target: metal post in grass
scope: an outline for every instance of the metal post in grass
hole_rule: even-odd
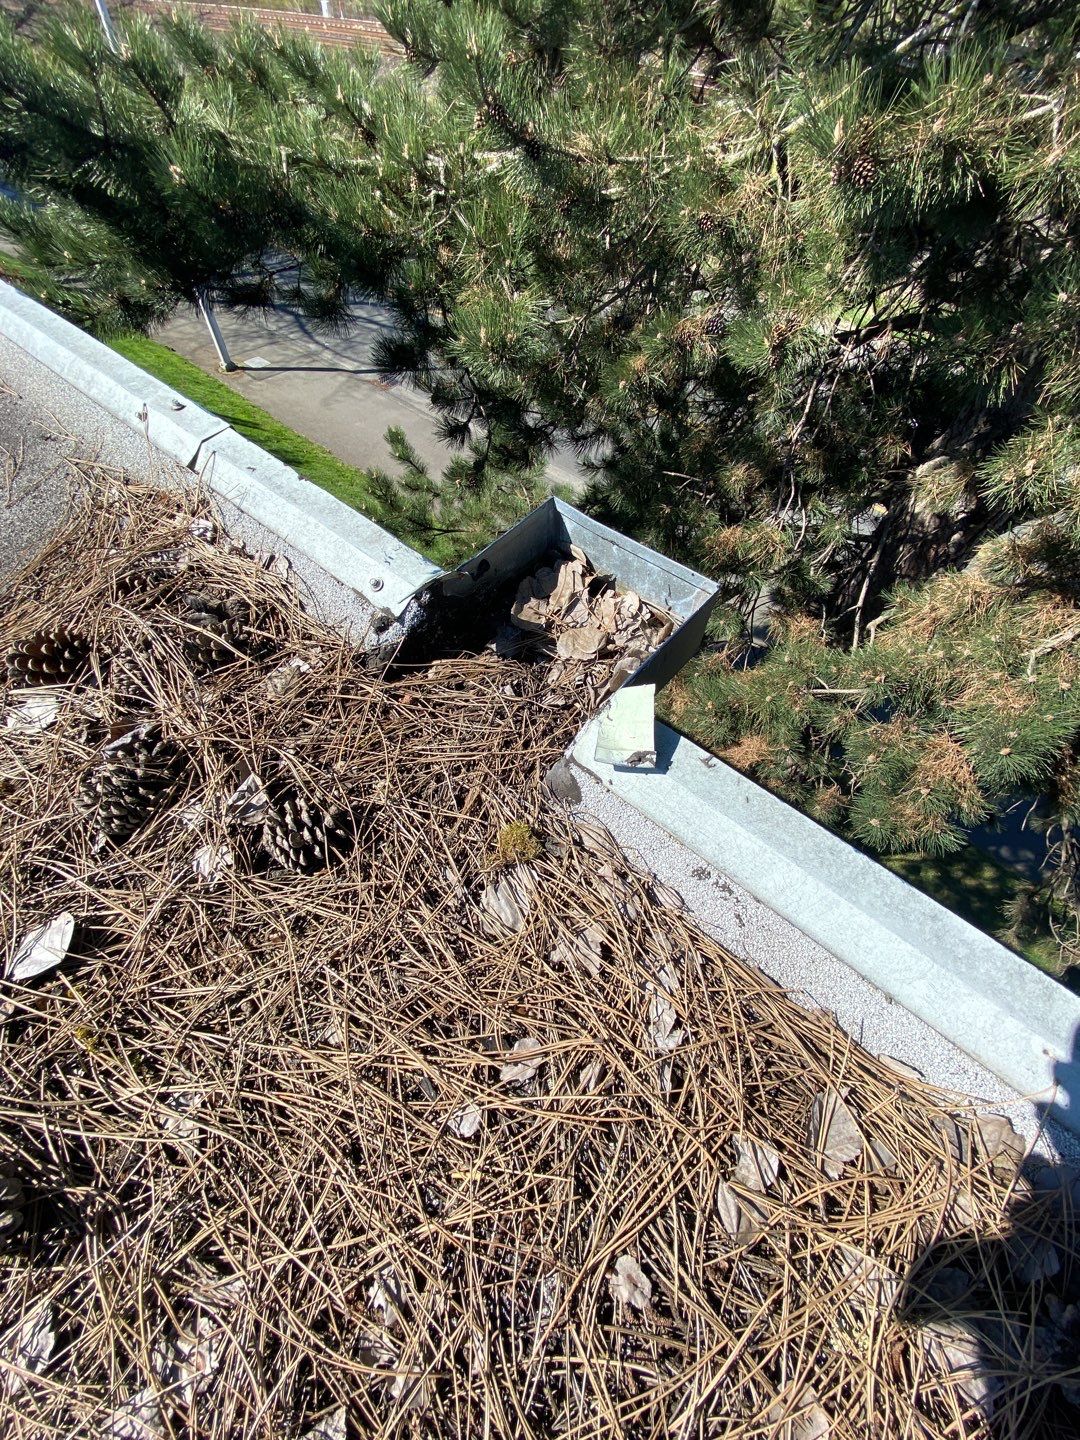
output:
[[[112,19],[106,0],[94,0],[94,6],[110,49],[115,52],[119,50],[119,45]]]
[[[199,312],[206,324],[211,336],[222,369],[228,372],[235,371],[238,367],[232,359],[208,294],[205,290],[200,293],[197,303]]]

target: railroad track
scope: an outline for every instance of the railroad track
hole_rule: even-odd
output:
[[[212,31],[226,31],[242,19],[248,19],[264,27],[303,32],[323,44],[346,47],[365,45],[389,56],[401,56],[402,48],[377,20],[370,18],[329,18],[303,12],[223,4],[201,3],[197,1],[183,7],[194,14],[206,28]],[[173,8],[156,0],[136,0],[128,7],[150,15]]]

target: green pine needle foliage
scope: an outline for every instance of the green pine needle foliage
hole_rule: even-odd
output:
[[[680,697],[684,724],[808,811],[882,851],[952,852],[972,824],[1024,796],[1051,833],[1058,893],[1072,893],[1080,723],[1073,697],[1080,534],[1076,398],[1080,391],[1080,86],[1076,8],[1068,3],[929,5],[923,0],[662,1],[645,7],[582,0],[383,0],[377,13],[406,49],[404,62],[320,49],[302,36],[244,27],[216,38],[188,18],[121,17],[121,49],[110,53],[87,10],[63,14],[32,44],[0,26],[0,169],[22,199],[4,206],[0,224],[47,276],[44,297],[99,330],[149,324],[205,293],[225,307],[290,303],[323,327],[345,326],[358,296],[380,299],[397,322],[377,354],[383,371],[425,389],[460,456],[445,477],[431,477],[401,443],[379,486],[383,505],[465,550],[534,497],[539,470],[556,445],[572,446],[594,477],[585,502],[598,515],[719,578],[725,599],[709,658]],[[767,614],[774,633],[764,653],[751,639]]]

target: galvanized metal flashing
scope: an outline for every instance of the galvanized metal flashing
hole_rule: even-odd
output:
[[[317,563],[329,576],[361,594],[373,607],[400,615],[414,594],[442,574],[440,569],[366,517],[339,500],[230,429],[201,447],[193,467],[211,490]]]
[[[582,730],[570,752],[572,762],[665,829],[681,843],[868,980],[1069,1129],[1080,1134],[1080,997],[767,791],[666,726],[656,725],[656,768],[640,771],[607,765],[595,759],[597,718]]]
[[[9,284],[0,281],[0,331],[27,352],[136,431],[144,433],[155,448],[190,468],[204,443],[230,428],[224,421],[206,411]]]
[[[211,491],[243,509],[249,516],[316,563],[335,580],[357,593],[373,606],[399,616],[413,594],[443,572],[365,516],[328,494],[239,434],[218,417],[207,412],[14,287],[0,281],[0,332],[131,428],[144,434],[155,448],[201,476]]]
[[[718,585],[713,580],[644,546],[587,515],[556,497],[549,498],[440,582],[448,595],[475,594],[478,598],[532,570],[549,551],[565,551],[574,544],[584,552],[597,573],[610,575],[620,584],[678,621],[671,635],[643,663],[626,684],[653,683],[660,686],[673,677],[700,647],[709,615],[718,597]]]

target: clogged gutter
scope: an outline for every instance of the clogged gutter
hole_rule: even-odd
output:
[[[1,599],[11,671],[0,723],[0,912],[5,940],[0,998],[0,1426],[6,1433],[230,1439],[260,1435],[571,1437],[706,1435],[864,1440],[883,1431],[931,1438],[1075,1433],[1074,1261],[1062,1237],[1062,1209],[1017,1174],[1021,1148],[1006,1123],[965,1112],[795,1002],[700,932],[675,895],[546,795],[542,779],[634,648],[657,640],[666,621],[591,579],[580,555],[564,555],[508,598],[515,619],[486,614],[488,650],[454,648],[374,672],[352,644],[311,618],[282,568],[240,552],[198,508],[84,470],[84,507]],[[24,706],[41,688],[51,693],[30,724]]]
[[[552,692],[581,685],[591,708],[619,688],[670,635],[676,622],[627,589],[618,591],[612,578],[596,574],[584,552],[572,545],[568,555],[551,557],[551,562],[520,581],[511,607],[510,625],[500,629],[495,641],[496,654],[526,655],[532,647],[521,636],[533,637],[536,648],[549,658],[548,683]]]

